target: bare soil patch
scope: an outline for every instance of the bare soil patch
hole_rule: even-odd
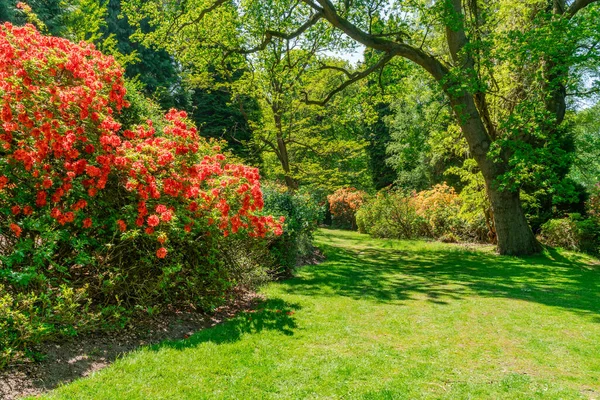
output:
[[[244,293],[237,296],[237,300],[216,309],[214,313],[209,315],[197,312],[185,312],[177,311],[166,313],[151,319],[134,322],[131,328],[117,332],[85,335],[61,342],[47,342],[40,346],[39,351],[45,355],[45,360],[38,362],[22,363],[10,366],[4,371],[0,371],[0,400],[14,400],[26,396],[36,395],[90,374],[108,366],[116,359],[140,347],[155,344],[165,340],[173,340],[184,339],[198,331],[218,324],[242,311],[249,311],[264,298],[255,293]]]

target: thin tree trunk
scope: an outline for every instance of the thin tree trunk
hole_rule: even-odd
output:
[[[284,180],[285,178],[286,185],[290,191],[294,191],[298,189],[298,184],[295,180],[291,175],[290,163],[289,162],[289,157],[287,149],[287,145],[283,137],[283,129],[282,127],[281,116],[277,113],[274,114],[276,129],[277,127],[277,140],[278,156],[283,170],[285,175]]]

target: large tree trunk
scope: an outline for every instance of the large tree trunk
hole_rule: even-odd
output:
[[[468,92],[460,96],[452,95],[450,103],[467,141],[472,155],[476,161],[484,177],[486,184],[486,190],[492,206],[498,245],[498,252],[503,255],[525,255],[534,254],[540,251],[541,247],[537,241],[529,225],[522,208],[519,193],[500,190],[497,185],[497,179],[508,169],[504,156],[494,160],[490,157],[489,152],[492,141],[486,130],[473,98]]]
[[[484,96],[474,88],[465,89],[464,83],[479,80],[475,67],[475,61],[470,53],[464,50],[468,43],[464,27],[461,22],[460,24],[447,24],[446,31],[448,46],[455,64],[460,66],[460,74],[453,77],[449,75],[438,79],[449,98],[452,109],[468,144],[472,155],[479,167],[484,177],[486,184],[486,190],[491,203],[493,212],[498,244],[498,253],[505,255],[525,255],[537,253],[541,248],[534,236],[523,211],[518,191],[514,192],[503,191],[499,190],[497,181],[508,169],[508,158],[505,153],[493,160],[489,154],[492,143],[496,139],[493,124],[486,119],[487,109]],[[448,0],[449,15],[457,21],[463,21],[462,0]],[[479,102],[476,106],[475,100],[479,95]]]
[[[493,209],[495,226],[498,243],[498,252],[502,255],[523,255],[534,254],[540,251],[541,247],[535,238],[531,229],[525,217],[520,201],[519,192],[500,191],[494,188],[493,184],[487,184],[487,192]]]

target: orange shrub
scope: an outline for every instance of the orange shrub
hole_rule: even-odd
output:
[[[340,188],[332,194],[328,196],[328,200],[334,226],[336,226],[353,229],[356,229],[356,212],[366,200],[368,196],[366,192],[352,188]]]
[[[430,189],[413,194],[412,200],[416,213],[428,221],[427,227],[430,230],[429,235],[432,237],[439,237],[445,234],[451,233],[455,234],[458,232],[453,232],[454,225],[454,221],[460,213],[461,207],[461,202],[460,198],[453,188],[444,183],[436,185]]]

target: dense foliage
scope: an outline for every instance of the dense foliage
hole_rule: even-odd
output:
[[[283,234],[275,238],[270,244],[270,252],[275,259],[273,263],[279,267],[271,272],[277,278],[290,277],[297,266],[307,261],[314,254],[313,241],[313,235],[323,217],[323,207],[319,206],[315,198],[307,191],[302,189],[298,191],[291,192],[284,186],[276,184],[270,184],[263,187],[264,207],[264,212],[285,217],[283,229]]]
[[[0,26],[0,364],[31,350],[31,344],[52,336],[120,326],[134,311],[184,307],[211,309],[240,287],[253,287],[267,279],[287,277],[312,254],[312,235],[320,221],[382,237],[494,243],[502,254],[537,253],[543,244],[592,253],[600,250],[600,106],[599,1],[400,1],[374,3],[318,0],[178,1],[146,0],[33,0],[27,4],[12,0],[0,1]]]
[[[75,44],[65,39],[41,35],[33,26],[15,27],[7,23],[0,27],[0,94],[2,98],[0,140],[3,156],[0,165],[0,216],[2,231],[0,282],[4,307],[0,322],[5,327],[0,334],[6,360],[14,349],[21,350],[31,341],[62,332],[61,327],[92,326],[96,322],[118,321],[123,310],[164,305],[191,304],[207,309],[219,303],[234,286],[254,284],[265,277],[268,269],[268,237],[281,236],[283,220],[262,213],[263,200],[258,169],[228,162],[218,145],[203,140],[188,120],[185,112],[170,110],[156,127],[152,120],[125,130],[115,118],[128,106],[122,71],[111,56],[105,56],[88,43]],[[61,319],[61,306],[69,316]],[[39,333],[20,334],[22,329]]]
[[[596,254],[600,253],[600,224],[595,219],[582,218],[581,214],[571,214],[566,217],[559,219],[552,219],[546,222],[542,227],[540,234],[540,241],[549,246],[562,248],[574,251],[581,251]]]
[[[473,215],[464,209],[465,201],[450,187],[445,184],[436,185],[430,190],[409,193],[401,191],[385,190],[381,191],[362,206],[356,214],[356,218],[359,231],[376,237],[405,239],[428,238],[438,239],[446,242],[467,241],[473,241],[484,242],[490,240],[489,229],[481,213]]]

